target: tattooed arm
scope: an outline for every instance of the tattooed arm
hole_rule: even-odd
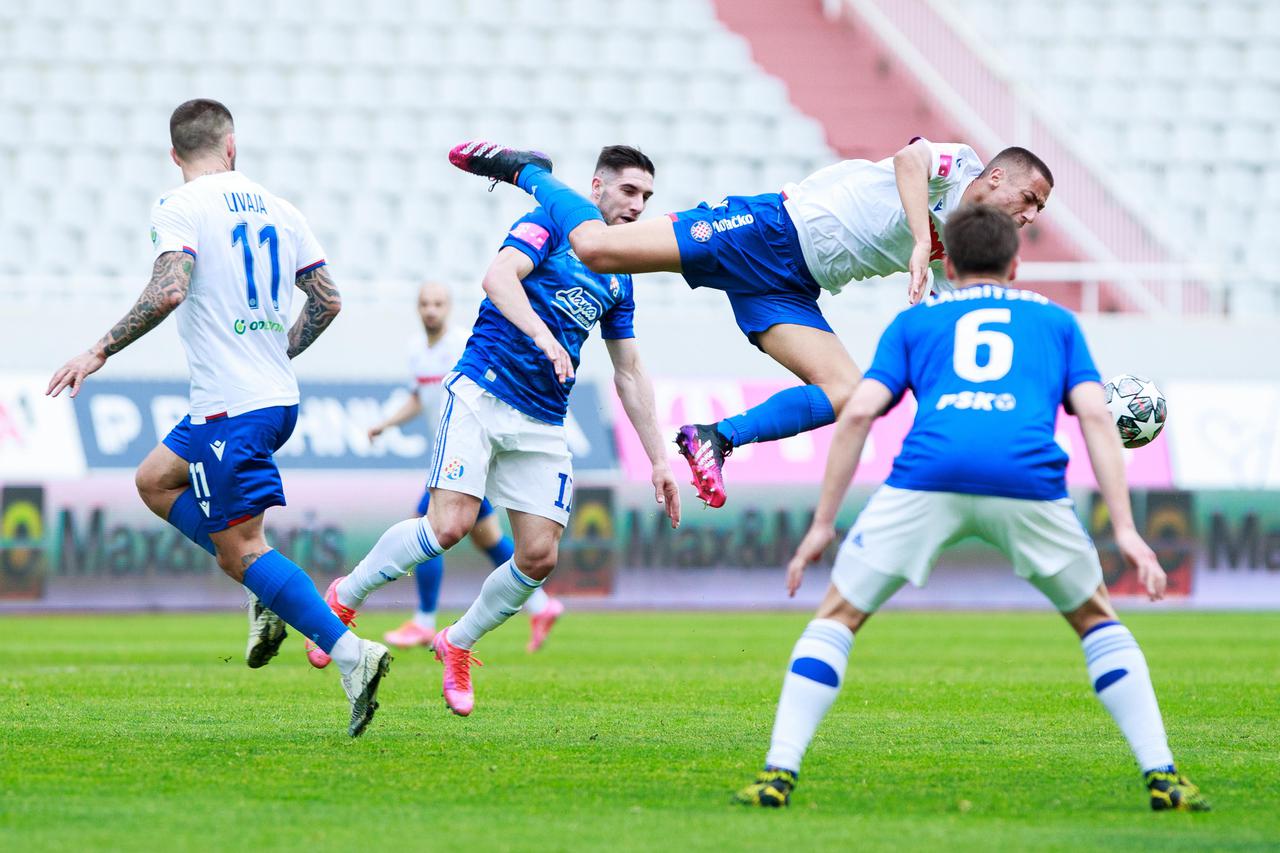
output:
[[[321,266],[306,272],[295,279],[295,285],[308,295],[303,310],[289,332],[288,358],[292,359],[304,352],[328,326],[341,310],[341,297],[329,273],[327,266]]]
[[[70,397],[76,396],[85,378],[102,367],[107,359],[150,331],[183,302],[188,294],[194,259],[182,250],[162,253],[155,261],[152,278],[130,311],[87,351],[71,359],[53,375],[47,390],[47,395],[56,396],[65,388],[70,387]]]

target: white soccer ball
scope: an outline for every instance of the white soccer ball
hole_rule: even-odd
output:
[[[1110,379],[1104,386],[1105,401],[1114,419],[1124,447],[1132,449],[1144,446],[1156,438],[1163,428],[1167,417],[1167,401],[1152,380],[1128,374],[1123,374]]]

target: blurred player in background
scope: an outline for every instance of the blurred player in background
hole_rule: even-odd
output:
[[[190,412],[141,463],[135,480],[146,506],[216,558],[221,570],[251,591],[252,602],[247,660],[251,667],[263,666],[276,652],[285,635],[281,619],[337,659],[351,707],[349,735],[360,735],[377,709],[376,695],[391,658],[384,645],[357,638],[329,609],[304,571],[266,543],[262,525],[267,508],[286,505],[282,483],[272,455],[289,439],[297,421],[299,390],[290,360],[305,351],[337,315],[341,304],[322,250],[304,217],[291,205],[235,170],[236,146],[232,116],[225,106],[213,100],[191,100],[177,107],[170,120],[173,161],[181,170],[185,184],[161,197],[151,211],[151,236],[156,256],[151,281],[129,313],[86,352],[70,360],[52,378],[47,392],[55,397],[66,387],[74,397],[85,378],[176,310],[191,375]],[[286,328],[294,293],[282,272],[308,297],[297,322]]]
[[[462,359],[444,381],[446,396],[429,483],[432,493],[426,518],[401,522],[388,530],[350,574],[333,582],[325,596],[340,618],[349,622],[370,593],[453,546],[474,527],[484,495],[508,510],[516,553],[487,578],[477,599],[457,622],[436,634],[433,648],[444,665],[443,695],[455,714],[468,715],[475,705],[470,673],[474,643],[518,612],[554,569],[573,498],[573,472],[564,426],[581,346],[598,324],[610,354],[618,396],[651,461],[654,493],[675,528],[681,516],[678,487],[667,462],[656,418],[652,386],[640,362],[633,327],[633,288],[630,276],[592,273],[572,252],[567,238],[541,207],[515,222],[484,278],[485,298]],[[591,196],[610,224],[632,222],[642,213],[653,188],[654,165],[642,152],[622,145],[603,148],[591,182]]]
[[[1059,405],[1078,417],[1099,488],[1109,510],[1118,549],[1154,601],[1163,597],[1167,576],[1136,529],[1131,510],[1120,441],[1086,343],[1072,315],[1036,293],[1007,288],[1017,269],[1018,236],[1014,221],[997,208],[967,205],[955,213],[946,227],[947,273],[960,289],[926,299],[923,305],[903,311],[884,333],[870,369],[839,418],[813,523],[787,569],[787,587],[793,596],[808,564],[818,560],[833,538],[835,517],[853,476],[872,422],[911,389],[918,403],[917,416],[887,481],[869,500],[839,550],[826,597],[795,646],[785,678],[764,771],[735,797],[743,805],[786,806],[812,735],[839,693],[856,631],[907,581],[922,587],[942,550],[973,535],[1002,551],[1021,575],[1047,596],[1081,638],[1090,682],[1127,740],[1144,775],[1152,809],[1208,810],[1197,788],[1176,770],[1143,653],[1110,604],[1097,552],[1074,512],[1064,480],[1067,456],[1053,438]]]
[[[606,228],[596,207],[550,174],[551,162],[544,155],[475,142],[456,147],[449,157],[458,168],[492,179],[510,182],[532,194],[566,235],[582,262],[598,273],[680,272],[691,286],[725,290],[740,328],[751,342],[807,384],[779,392],[748,411],[713,424],[684,425],[675,440],[690,466],[699,497],[715,508],[726,502],[722,462],[735,446],[780,439],[832,423],[860,377],[860,371],[823,316],[816,299],[823,289],[836,294],[851,281],[909,271],[909,301],[914,305],[929,288],[950,289],[941,277],[943,248],[937,235],[951,213],[962,203],[988,203],[1011,215],[1020,227],[1036,220],[1054,185],[1048,166],[1024,148],[1006,148],[985,167],[970,146],[916,139],[887,160],[850,160],[825,168],[780,192],[749,197],[731,196],[721,202],[614,229]]]
[[[438,282],[423,283],[418,298],[418,311],[425,334],[412,342],[409,363],[411,380],[410,395],[394,414],[368,430],[371,442],[387,429],[402,425],[425,413],[429,423],[438,423],[444,394],[441,380],[458,362],[466,346],[467,335],[449,324],[453,300],[448,287]],[[417,611],[403,625],[383,635],[388,644],[400,647],[430,646],[436,633],[436,609],[445,566],[444,556],[440,555],[417,567],[414,571],[419,599]],[[476,524],[469,534],[472,543],[485,552],[496,568],[511,558],[515,550],[511,539],[503,533],[493,507],[488,500],[482,500]],[[531,637],[527,647],[528,652],[536,652],[563,611],[563,604],[538,588],[524,606],[531,618]],[[414,513],[419,517],[427,515],[431,491],[426,487]],[[316,656],[324,653],[316,648]]]

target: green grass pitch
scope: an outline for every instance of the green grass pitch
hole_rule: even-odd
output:
[[[1088,687],[1078,643],[1062,621],[1050,613],[982,614],[885,613],[871,621],[856,642],[843,694],[814,741],[790,810],[778,814],[731,807],[728,796],[761,766],[785,659],[808,617],[803,614],[569,613],[538,656],[523,653],[528,623],[520,616],[481,643],[477,711],[467,720],[448,715],[439,694],[439,667],[426,651],[399,652],[381,695],[382,708],[364,738],[345,737],[347,709],[335,672],[311,670],[294,635],[270,666],[254,672],[243,666],[243,616],[0,617],[0,850],[110,849],[469,850],[835,849],[1247,850],[1280,844],[1280,614],[1197,614],[1173,611],[1133,613],[1126,620],[1147,653],[1178,763],[1205,791],[1216,811],[1205,815],[1151,814],[1128,749]],[[368,614],[359,623],[365,636],[379,636],[400,614]]]

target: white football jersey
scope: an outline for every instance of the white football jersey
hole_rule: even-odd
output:
[[[848,160],[820,170],[798,183],[784,186],[785,205],[795,225],[806,264],[820,287],[837,294],[849,282],[906,271],[915,242],[898,192],[892,157],[880,161]],[[935,289],[952,289],[943,277],[941,231],[950,213],[956,209],[965,190],[985,167],[969,145],[920,141],[931,148],[932,160],[928,183],[933,251],[931,257]]]
[[[459,329],[449,328],[434,345],[429,344],[425,333],[414,337],[410,344],[409,369],[411,379],[410,390],[419,398],[430,425],[434,428],[438,416],[443,395],[442,381],[446,375],[452,371],[461,357],[468,339],[467,333]]]
[[[288,327],[296,275],[324,264],[324,253],[303,216],[293,206],[240,173],[233,171],[201,176],[162,196],[151,210],[151,236],[156,255],[180,250],[191,255],[195,263],[188,296],[177,310],[180,339],[186,351],[191,376],[190,411],[193,420],[223,413],[231,416],[271,406],[298,404],[299,388],[288,356]]]

